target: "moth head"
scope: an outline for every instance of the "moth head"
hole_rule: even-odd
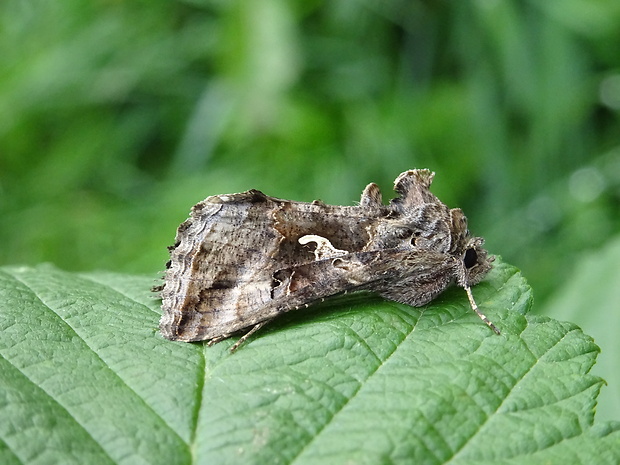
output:
[[[482,247],[484,240],[479,237],[468,237],[465,243],[465,247],[457,258],[460,262],[458,277],[459,285],[464,286],[473,286],[481,281],[491,269],[495,257],[491,255]]]
[[[489,255],[487,251],[482,247],[484,239],[477,237],[472,237],[467,226],[467,219],[460,209],[456,208],[450,210],[449,214],[450,218],[450,232],[451,239],[450,250],[450,254],[457,261],[456,273],[458,284],[463,287],[472,286],[481,281],[491,268],[494,257]]]

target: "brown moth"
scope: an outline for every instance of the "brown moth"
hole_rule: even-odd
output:
[[[169,248],[171,256],[161,290],[163,315],[160,322],[161,334],[169,340],[218,342],[242,330],[247,331],[230,350],[234,350],[248,337],[266,323],[282,313],[308,306],[314,302],[339,293],[358,290],[372,291],[387,299],[415,306],[425,305],[454,282],[466,290],[472,309],[497,335],[500,331],[480,312],[472,296],[470,287],[480,282],[491,268],[493,259],[482,247],[483,238],[471,236],[467,228],[467,220],[460,209],[450,209],[428,190],[435,174],[427,170],[409,170],[397,177],[394,188],[399,196],[384,206],[378,185],[371,183],[365,188],[358,206],[331,206],[318,201],[307,203],[274,198],[255,190],[236,194],[211,196],[193,207],[190,218],[179,226],[174,246]]]

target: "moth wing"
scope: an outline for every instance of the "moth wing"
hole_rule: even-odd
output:
[[[272,277],[275,259],[268,253],[277,249],[282,237],[274,228],[273,212],[280,204],[278,200],[267,196],[258,191],[249,191],[244,193],[210,197],[193,207],[190,218],[179,227],[175,246],[171,249],[171,258],[162,293],[162,306],[164,313],[160,322],[161,332],[167,339],[189,341],[212,339],[228,332],[230,325],[245,321],[249,309],[260,308],[271,299]]]
[[[262,307],[260,314],[252,314],[239,329],[271,319],[285,312],[307,307],[312,303],[343,292],[366,290],[374,292],[387,299],[414,306],[423,306],[448,287],[453,279],[452,270],[452,260],[446,258],[444,254],[413,250],[407,251],[392,249],[390,250],[359,252],[307,263],[302,265],[280,270],[275,275],[278,282],[272,293],[273,298]]]
[[[304,265],[316,261],[312,250],[298,243],[300,237],[317,233],[326,236],[348,251],[360,249],[364,242],[358,237],[364,237],[368,211],[357,207],[339,207],[316,203],[292,202],[271,197],[254,190],[238,194],[213,196],[194,206],[190,218],[179,227],[175,246],[171,249],[171,258],[162,293],[162,306],[164,313],[160,321],[161,333],[168,339],[186,341],[206,340],[226,335],[270,318],[271,314],[264,310],[273,307],[274,298],[282,308],[290,309],[286,297],[281,301],[277,299],[283,288],[277,276],[278,270],[300,270],[295,279],[301,278]],[[346,218],[359,220],[351,222],[358,230],[343,231],[342,225]]]
[[[377,206],[336,206],[319,203],[307,204],[291,202],[274,211],[274,227],[287,240],[281,246],[280,256],[289,258],[283,267],[294,264],[298,257],[294,256],[299,252],[298,239],[305,235],[317,235],[325,238],[336,248],[354,252],[361,251],[370,240],[368,227],[377,217],[387,214],[385,207]]]

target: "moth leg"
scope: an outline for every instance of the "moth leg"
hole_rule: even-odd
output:
[[[471,307],[478,316],[483,321],[498,335],[500,335],[500,331],[479,309],[473,297],[471,290],[469,286],[463,286],[467,294]]]
[[[207,342],[207,345],[210,347],[215,344],[220,342],[230,337],[230,335],[225,335],[221,336],[218,336],[211,339]]]
[[[240,338],[230,349],[230,352],[233,353],[252,335],[256,332],[271,320],[267,320],[260,322],[255,325],[246,333],[242,336]]]

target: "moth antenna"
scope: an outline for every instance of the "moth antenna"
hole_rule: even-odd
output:
[[[471,307],[478,316],[483,321],[498,335],[500,335],[500,331],[479,309],[473,297],[470,287],[465,285],[464,288],[467,294]]]

